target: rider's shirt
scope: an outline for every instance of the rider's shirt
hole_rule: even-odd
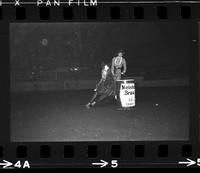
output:
[[[117,56],[116,58],[115,56],[114,62],[114,66],[117,68],[122,68],[122,64],[123,58],[119,56]]]
[[[112,65],[111,69],[112,73],[114,76],[115,80],[120,80],[121,78],[122,68],[122,66],[124,70],[123,71],[124,74],[126,71],[126,62],[124,58],[120,56],[116,56],[118,57],[114,57],[112,61]]]

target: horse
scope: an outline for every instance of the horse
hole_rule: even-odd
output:
[[[103,62],[101,74],[101,78],[96,87],[94,90],[95,92],[92,98],[88,103],[86,106],[88,109],[92,107],[97,103],[110,96],[114,96],[116,100],[116,86],[115,82],[114,77],[112,74],[110,65],[108,64],[104,64]]]

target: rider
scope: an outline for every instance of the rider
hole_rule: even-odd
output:
[[[123,56],[123,52],[121,49],[118,53],[118,55],[112,59],[111,71],[114,77],[115,83],[115,87],[116,85],[116,80],[120,80],[121,78],[121,74],[125,74],[127,69],[126,62],[126,61]],[[118,92],[116,91],[115,99],[117,99],[117,94]],[[123,70],[122,72],[122,68],[123,66]],[[118,90],[117,86],[116,89],[117,90]]]

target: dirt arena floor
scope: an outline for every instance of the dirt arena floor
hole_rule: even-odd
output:
[[[27,141],[32,142],[52,141],[50,142],[65,141],[143,141],[166,140],[187,140],[189,136],[189,104],[188,87],[148,87],[143,88],[136,88],[136,106],[134,109],[125,111],[117,110],[117,105],[112,98],[105,100],[98,104],[93,108],[88,110],[85,106],[90,99],[93,93],[93,90],[77,90],[55,91],[38,91],[14,94],[11,97],[11,140],[15,141],[23,142]]]

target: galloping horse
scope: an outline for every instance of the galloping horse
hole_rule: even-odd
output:
[[[99,102],[107,97],[111,96],[116,96],[116,85],[113,76],[111,72],[111,69],[109,65],[107,64],[103,64],[101,75],[101,79],[96,86],[96,88],[94,90],[95,92],[91,100],[90,101],[86,106],[88,109],[95,105],[98,101]]]

